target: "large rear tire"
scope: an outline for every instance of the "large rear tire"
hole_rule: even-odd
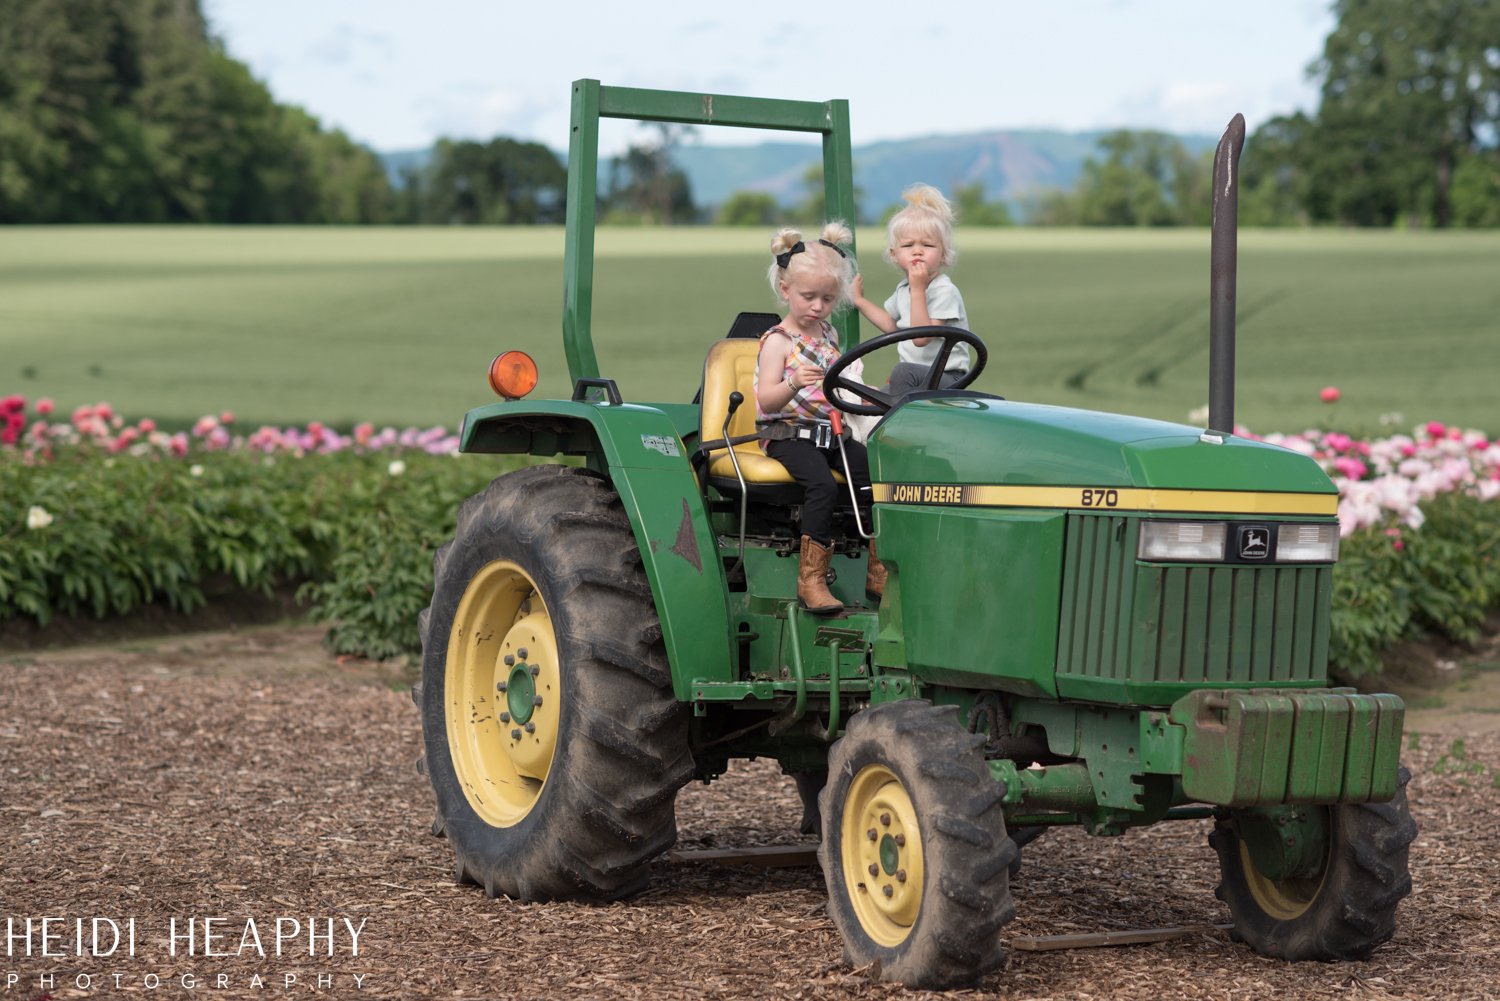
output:
[[[1308,808],[1326,811],[1327,849],[1317,873],[1275,880],[1258,871],[1236,817],[1217,822],[1209,841],[1218,854],[1222,879],[1215,894],[1228,904],[1233,921],[1232,936],[1262,955],[1289,960],[1363,960],[1394,935],[1396,905],[1410,893],[1409,847],[1419,830],[1409,811],[1405,789],[1411,774],[1402,766],[1396,794],[1389,802]]]
[[[843,938],[845,960],[857,969],[878,962],[878,977],[916,987],[942,989],[971,984],[1003,965],[1000,928],[1015,915],[1007,878],[1017,849],[1006,833],[1002,804],[1004,789],[990,777],[983,756],[984,737],[966,732],[955,708],[909,699],[856,713],[830,754],[828,783],[820,797],[823,833],[819,854],[828,888],[830,913]]]
[[[638,891],[647,879],[646,863],[675,842],[674,794],[692,775],[685,712],[673,697],[660,626],[634,538],[616,493],[598,476],[574,468],[537,465],[500,477],[461,508],[455,538],[434,555],[434,600],[420,621],[424,651],[421,692],[426,764],[437,802],[438,825],[455,848],[457,881],[478,883],[490,897],[613,899]]]

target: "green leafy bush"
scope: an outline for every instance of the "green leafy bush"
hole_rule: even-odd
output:
[[[357,515],[340,521],[336,552],[322,575],[302,588],[301,594],[313,602],[312,615],[331,624],[327,642],[335,651],[378,658],[421,652],[416,618],[432,597],[432,553],[454,535],[458,508],[463,499],[481,490],[490,479],[531,460],[521,457],[465,456],[430,456],[418,454],[399,476],[369,477],[351,483],[345,503]]]
[[[1500,603],[1500,503],[1482,500],[1460,491],[1434,497],[1423,504],[1425,522],[1419,530],[1391,527],[1362,529],[1344,539],[1335,573],[1330,644],[1331,671],[1341,678],[1352,679],[1380,670],[1382,653],[1403,639],[1434,635],[1464,644],[1477,640],[1486,615]]]
[[[203,605],[211,582],[227,581],[232,588],[269,593],[276,585],[303,582],[315,617],[335,622],[329,638],[337,650],[383,657],[416,649],[415,618],[431,592],[431,551],[452,533],[458,502],[521,459],[429,454],[418,450],[372,454],[259,455],[245,451],[204,453],[194,465],[168,456],[110,456],[82,449],[47,464],[0,457],[0,619],[25,617],[45,626],[55,615],[113,617],[155,602],[186,612]]]

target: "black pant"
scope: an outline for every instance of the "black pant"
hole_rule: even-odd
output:
[[[801,532],[825,547],[831,542],[832,510],[841,491],[847,496],[848,487],[835,481],[831,470],[844,471],[837,444],[828,449],[818,449],[807,439],[767,441],[767,454],[783,464],[805,491],[801,512]],[[847,440],[844,445],[862,519],[869,526],[869,509],[872,495],[867,453],[863,444]]]

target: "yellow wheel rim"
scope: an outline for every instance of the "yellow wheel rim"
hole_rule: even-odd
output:
[[[1328,871],[1327,860],[1317,876],[1306,878],[1291,877],[1281,880],[1274,880],[1262,874],[1256,867],[1246,844],[1242,840],[1239,844],[1240,858],[1248,889],[1260,909],[1269,916],[1282,922],[1297,919],[1309,909],[1320,893]]]
[[[453,767],[469,804],[484,821],[495,827],[510,827],[529,814],[545,784],[556,750],[562,689],[555,634],[548,613],[532,579],[517,564],[502,560],[485,565],[471,580],[460,601],[450,634],[445,668],[446,728]]]
[[[881,765],[868,765],[855,775],[846,797],[841,822],[842,873],[847,894],[865,934],[878,945],[889,947],[898,945],[908,937],[920,911],[924,882],[923,851],[917,815],[910,796],[893,772]]]

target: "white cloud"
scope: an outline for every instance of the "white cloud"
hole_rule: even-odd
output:
[[[424,125],[433,135],[459,139],[487,140],[500,135],[524,139],[541,138],[553,145],[567,134],[568,109],[560,98],[537,97],[515,88],[498,87],[484,88],[474,83],[447,87],[442,93],[417,100],[414,106]]]

